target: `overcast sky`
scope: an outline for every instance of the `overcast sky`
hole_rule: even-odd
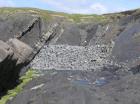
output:
[[[32,7],[44,9],[56,11],[58,11],[70,13],[74,13],[91,14],[101,14],[105,13],[121,11],[133,9],[138,8],[140,8],[140,0],[0,0],[0,7],[9,7],[7,6],[14,7]]]

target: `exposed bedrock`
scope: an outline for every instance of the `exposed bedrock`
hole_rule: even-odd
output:
[[[39,16],[35,15],[31,15],[27,13],[15,13],[17,14],[4,15],[0,15],[0,59],[0,71],[1,69],[0,76],[0,93],[4,92],[6,90],[15,86],[18,82],[18,77],[23,73],[20,73],[22,68],[23,68],[30,63],[30,62],[35,56],[39,51],[49,37],[53,32],[51,33],[52,32],[47,32],[47,22],[43,24],[43,21]],[[58,25],[54,26],[50,24],[50,27],[48,27],[52,29],[52,30],[58,27],[56,26]]]
[[[11,39],[6,43],[5,43],[2,41],[0,41],[0,67],[1,71],[0,76],[0,91],[1,93],[7,89],[10,88],[14,87],[16,85],[16,81],[18,78],[20,71],[21,68],[26,65],[29,61],[30,60],[27,60],[31,55],[33,53],[33,49],[29,46],[22,42],[16,39]]]
[[[12,100],[7,103],[8,104],[29,104],[27,103],[36,104],[82,104],[119,104],[131,104],[135,103],[138,104],[140,100],[139,97],[140,93],[139,92],[140,88],[139,87],[140,79],[140,75],[139,74],[135,75],[132,75],[126,72],[122,69],[120,72],[121,68],[113,66],[111,67],[104,67],[101,72],[83,71],[71,71],[58,71],[54,70],[48,71],[45,75],[35,79],[25,86],[23,91],[19,94]]]
[[[132,12],[125,12],[117,14],[112,14],[102,15],[108,17],[108,21],[84,23],[84,22],[79,23],[71,22],[68,20],[61,17],[63,16],[54,17],[52,16],[53,19],[45,19],[38,14],[26,13],[21,13],[19,12],[11,14],[4,14],[0,15],[0,71],[1,69],[0,78],[0,93],[14,86],[18,83],[18,78],[26,65],[29,65],[36,70],[41,71],[41,75],[43,74],[45,75],[33,80],[27,85],[23,91],[17,97],[7,103],[12,104],[26,104],[30,103],[35,104],[42,104],[46,103],[51,104],[71,104],[71,103],[76,104],[101,104],[99,103],[108,104],[117,104],[118,102],[121,104],[130,104],[139,102],[139,99],[132,97],[135,95],[137,96],[139,88],[139,60],[140,52],[139,54],[140,45],[139,36],[140,16],[139,12],[134,11]]]
[[[82,46],[88,46],[103,45],[103,44],[108,46],[111,50],[111,46],[112,48],[110,57],[116,62],[121,63],[126,63],[130,66],[134,66],[138,64],[139,64],[139,60],[140,52],[139,54],[140,44],[139,39],[140,35],[139,28],[140,24],[139,13],[134,11],[134,12],[131,13],[127,15],[122,18],[113,20],[113,22],[103,23],[85,23],[81,24],[67,23],[63,23],[61,31],[61,33],[56,35],[49,43],[49,45],[59,45],[59,44],[63,45]]]

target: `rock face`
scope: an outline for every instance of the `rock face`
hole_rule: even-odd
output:
[[[0,41],[1,44],[0,49],[0,61],[1,59],[0,66],[1,71],[0,76],[0,80],[1,84],[0,88],[0,92],[2,92],[7,89],[15,86],[16,82],[14,81],[17,80],[18,76],[19,76],[20,68],[30,62],[28,61],[30,60],[27,60],[33,52],[32,48],[27,45],[24,43],[16,39],[11,39],[7,42],[9,43],[6,43],[2,41]]]
[[[47,27],[46,27],[46,31],[42,29],[45,28],[45,27],[42,23],[41,25],[42,19],[41,21],[40,17],[24,13],[17,13],[15,14],[11,14],[10,16],[5,14],[0,15],[0,30],[2,34],[0,34],[0,71],[1,69],[0,78],[0,92],[1,94],[7,90],[15,86],[18,82],[18,78],[20,75],[21,69],[27,65],[29,64],[29,63],[35,56],[44,44],[49,37],[47,33],[46,35],[45,32],[47,32]]]
[[[138,104],[139,102],[139,59],[140,54],[139,51],[140,47],[139,34],[140,18],[140,14],[139,10],[130,11],[114,14],[107,14],[102,16],[108,19],[105,21],[99,21],[87,23],[83,22],[79,23],[72,22],[64,16],[57,16],[60,14],[53,16],[49,11],[45,17],[46,18],[49,14],[51,18],[50,18],[44,19],[44,12],[38,10],[37,13],[27,13],[25,12],[21,13],[19,12],[11,14],[4,14],[0,15],[0,85],[0,93],[6,90],[15,86],[20,73],[23,67],[29,65],[36,70],[40,72],[40,77],[35,79],[25,86],[24,90],[20,93],[14,98],[6,103],[11,104],[119,104]]]
[[[17,64],[19,64],[28,63],[30,60],[29,56],[30,58],[31,54],[33,54],[33,49],[28,45],[22,42],[17,39],[10,39],[8,42],[8,43],[12,48],[15,55],[16,56],[12,56],[15,57],[19,60],[17,60]]]

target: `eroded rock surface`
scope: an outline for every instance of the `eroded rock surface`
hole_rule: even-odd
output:
[[[10,87],[15,86],[17,80],[22,68],[29,64],[31,67],[40,72],[40,77],[33,79],[30,83],[26,85],[22,92],[8,102],[8,104],[119,104],[139,104],[139,71],[139,58],[140,54],[139,51],[140,45],[139,36],[140,14],[138,10],[133,10],[115,14],[107,14],[102,16],[108,19],[105,21],[91,21],[90,23],[86,22],[77,23],[69,20],[63,16],[58,16],[59,14],[55,15],[55,17],[48,11],[46,16],[51,15],[50,18],[44,19],[41,11],[36,11],[37,13],[25,13],[4,14],[0,15],[0,71],[1,69],[0,78],[0,92],[2,92]]]
[[[17,39],[11,39],[6,43],[2,41],[0,41],[0,61],[1,59],[0,66],[1,71],[0,76],[0,83],[1,83],[0,87],[0,91],[1,93],[7,89],[15,86],[16,82],[16,81],[18,78],[20,71],[21,68],[28,63],[29,63],[29,60],[28,60],[32,53],[33,53],[33,49],[31,47]]]
[[[17,96],[11,101],[10,101],[6,104],[29,104],[27,103],[36,104],[87,104],[119,104],[130,104],[134,103],[138,104],[139,102],[139,83],[140,79],[139,78],[139,74],[137,75],[132,75],[131,73],[125,72],[121,68],[113,66],[109,67],[108,67],[101,69],[102,71],[93,72],[91,71],[62,71],[56,71],[54,70],[46,72],[46,74],[45,75],[35,79],[28,84],[24,89],[24,91]]]
[[[8,89],[14,88],[16,84],[20,82],[18,80],[19,76],[23,73],[21,73],[22,68],[26,67],[39,51],[48,39],[49,37],[52,33],[48,35],[47,32],[47,26],[43,25],[41,22],[43,21],[40,17],[36,15],[32,15],[27,13],[16,13],[14,14],[1,14],[0,17],[0,32],[1,30],[0,37],[0,71],[1,69],[0,78],[0,93],[2,94]],[[46,30],[43,29],[46,28]]]

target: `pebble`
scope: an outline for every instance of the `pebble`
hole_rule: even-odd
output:
[[[58,70],[83,70],[98,69],[98,68],[103,66],[106,63],[108,63],[108,60],[106,58],[110,54],[107,52],[103,53],[101,45],[100,44],[100,48],[99,45],[91,46],[78,46],[60,45],[45,45],[40,52],[31,63],[31,67],[34,69],[41,70],[49,70],[53,69]],[[97,60],[95,61],[90,61],[92,60]]]

